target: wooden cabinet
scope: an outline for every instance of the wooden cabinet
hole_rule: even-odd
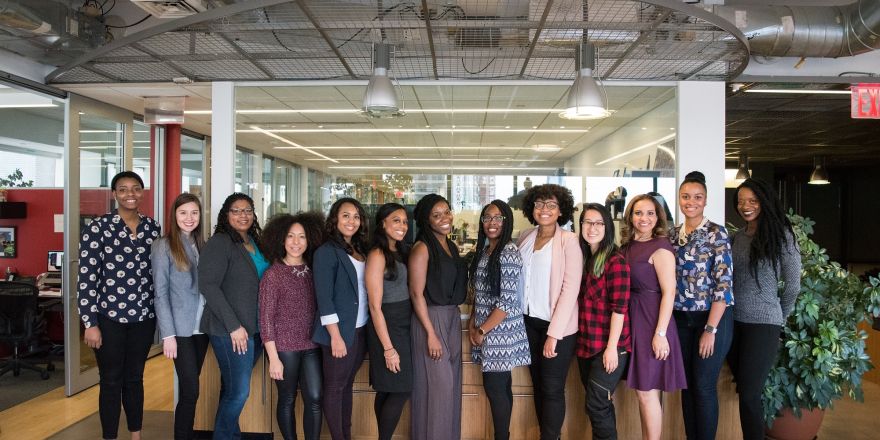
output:
[[[253,433],[273,433],[274,419],[275,386],[268,374],[268,361],[263,356],[256,364],[252,373],[250,385],[250,394],[239,420],[242,432]],[[196,410],[194,429],[202,431],[213,431],[214,421],[219,399],[220,381],[220,372],[212,348],[209,346],[200,378],[200,395]]]
[[[472,362],[467,334],[463,331],[462,400],[462,440],[493,439],[493,430],[489,405],[483,389],[480,367]],[[256,364],[251,380],[251,393],[240,420],[242,431],[256,433],[274,433],[275,438],[281,439],[275,418],[276,398],[275,384],[268,375],[268,362],[263,358]],[[519,367],[512,372],[514,402],[510,431],[512,440],[534,440],[540,437],[534,407],[530,376],[527,367]],[[369,384],[369,359],[360,368],[354,383],[352,426],[352,439],[377,439],[377,429],[373,405],[375,394]],[[569,371],[566,388],[566,416],[562,431],[562,438],[582,439],[591,437],[590,424],[585,412],[584,390],[580,381],[577,363],[573,361]],[[219,395],[220,379],[215,358],[209,348],[201,378],[201,392],[196,417],[196,430],[212,430]],[[718,383],[720,411],[718,433],[718,440],[741,439],[741,434],[735,386],[731,383],[729,371],[725,365]],[[635,392],[621,382],[614,394],[619,438],[641,438],[638,404]],[[663,440],[685,438],[681,412],[680,393],[663,393]],[[401,440],[408,439],[410,430],[410,413],[407,405],[393,438]],[[302,401],[298,396],[295,409],[299,438],[303,437],[301,425]],[[322,439],[331,439],[325,423],[322,429]]]

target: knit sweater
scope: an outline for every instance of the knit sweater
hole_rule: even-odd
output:
[[[300,351],[318,347],[311,339],[316,310],[316,302],[312,272],[306,265],[289,266],[276,262],[265,272],[260,285],[260,316],[259,323],[262,340],[266,342],[275,342],[277,352]]]
[[[760,261],[754,273],[750,266],[750,245],[753,238],[740,229],[732,238],[733,270],[734,279],[733,288],[736,302],[733,307],[734,319],[739,322],[761,324],[770,324],[782,326],[793,309],[800,288],[801,268],[801,259],[798,247],[791,234],[787,234],[787,238],[775,271],[770,261]],[[784,286],[779,288],[780,281]]]

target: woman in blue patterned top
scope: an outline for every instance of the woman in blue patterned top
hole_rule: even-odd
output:
[[[673,316],[676,322],[683,357],[688,388],[682,391],[682,407],[687,439],[714,439],[716,435],[718,415],[717,380],[724,360],[732,341],[732,314],[727,309],[734,301],[732,291],[732,258],[730,242],[726,229],[722,226],[712,222],[703,215],[706,204],[706,194],[705,175],[695,170],[686,176],[679,189],[679,206],[685,217],[684,222],[672,229],[670,235],[677,260],[677,293],[675,299]]]
[[[94,350],[100,376],[99,411],[104,439],[117,439],[121,404],[125,412],[131,438],[137,440],[141,438],[144,393],[143,388],[143,371],[156,326],[153,286],[150,256],[152,243],[159,237],[160,229],[158,222],[138,212],[144,191],[143,179],[134,172],[124,171],[114,176],[111,182],[112,193],[117,203],[117,209],[93,220],[85,229],[80,244],[80,264],[77,287],[79,313],[85,328],[84,342]]]
[[[512,371],[515,367],[530,364],[531,358],[523,317],[521,301],[518,293],[522,266],[522,259],[517,247],[512,241],[513,217],[511,208],[502,200],[494,200],[483,208],[480,216],[481,226],[478,235],[477,249],[469,270],[475,293],[474,305],[468,327],[473,361],[482,366],[484,388],[490,403],[493,420],[495,439],[508,439],[513,400],[512,393]]]

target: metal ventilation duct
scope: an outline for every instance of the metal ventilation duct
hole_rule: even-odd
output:
[[[880,47],[880,0],[858,0],[857,2],[844,6],[742,6],[738,7],[716,6],[713,11],[718,15],[736,25],[747,37],[752,55],[783,57],[834,57],[851,56],[875,50]]]

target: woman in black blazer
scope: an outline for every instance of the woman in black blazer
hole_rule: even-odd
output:
[[[208,335],[221,373],[221,393],[216,414],[213,436],[214,440],[240,438],[239,417],[248,397],[251,373],[255,363],[262,355],[262,344],[259,336],[258,317],[259,287],[262,274],[269,265],[259,247],[261,230],[257,220],[252,199],[245,194],[235,193],[227,197],[218,215],[214,233],[205,246],[200,256],[198,271],[199,289],[206,301],[199,330]]]
[[[322,347],[324,381],[323,386],[323,397],[324,413],[333,440],[347,440],[351,438],[352,390],[355,375],[364,358],[366,349],[365,326],[369,320],[367,295],[364,281],[366,228],[364,210],[357,200],[350,198],[343,198],[336,201],[332,206],[325,225],[328,241],[316,250],[314,257],[314,280],[318,309],[313,340]]]

